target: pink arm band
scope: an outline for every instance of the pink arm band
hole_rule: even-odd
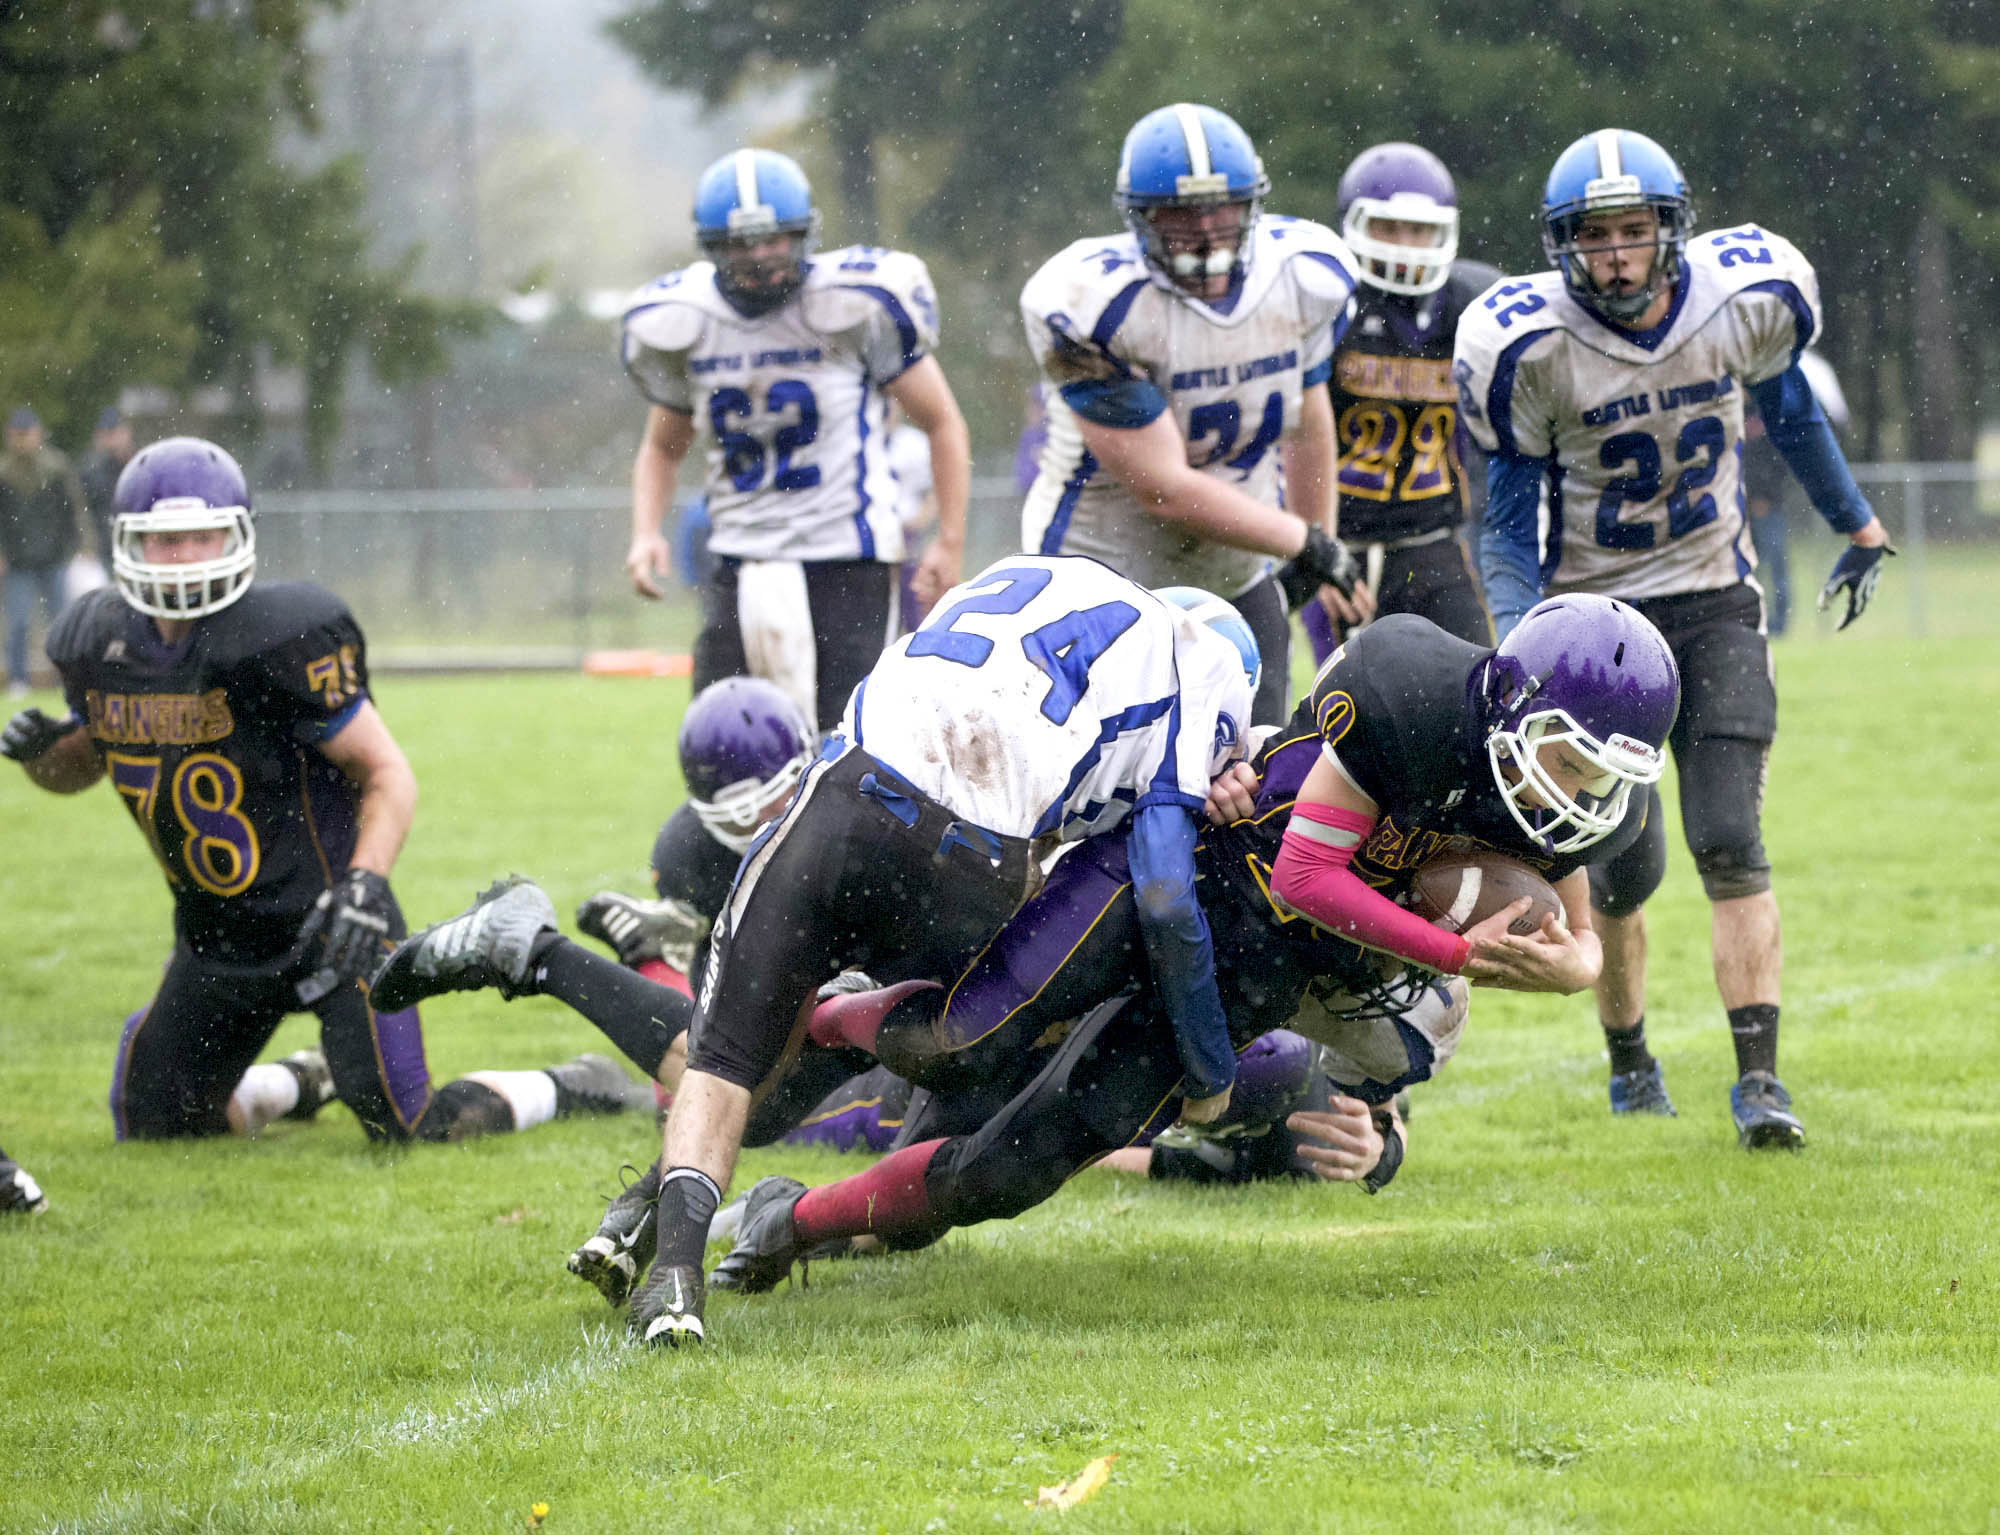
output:
[[[1374,824],[1370,817],[1324,804],[1306,802],[1295,805],[1272,875],[1272,892],[1282,903],[1324,927],[1369,948],[1384,950],[1436,971],[1458,974],[1469,956],[1470,946],[1463,937],[1441,930],[1372,889],[1348,868],[1351,858]]]

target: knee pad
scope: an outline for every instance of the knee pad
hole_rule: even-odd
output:
[[[447,1082],[437,1091],[411,1132],[416,1140],[431,1143],[454,1142],[489,1134],[511,1133],[515,1127],[512,1108],[501,1095],[482,1083],[462,1078]]]
[[[1759,840],[1753,839],[1747,845],[1739,844],[1699,851],[1693,857],[1706,894],[1711,902],[1742,898],[1763,893],[1771,888],[1770,865]]]

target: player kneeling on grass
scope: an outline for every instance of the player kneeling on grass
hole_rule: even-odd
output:
[[[307,1117],[337,1093],[375,1139],[443,1140],[526,1127],[564,1111],[624,1108],[627,1082],[612,1063],[593,1056],[542,1072],[490,1072],[432,1089],[416,1012],[377,1009],[361,980],[405,929],[387,877],[412,821],[417,783],[369,694],[364,636],[340,599],[311,584],[252,584],[257,554],[249,488],[234,458],[204,439],[171,438],[147,447],[124,468],[115,493],[113,586],[83,596],[66,610],[47,641],[73,713],[59,721],[30,708],[8,722],[0,746],[44,790],[74,794],[108,776],[163,867],[175,904],[175,946],[158,993],[124,1025],[109,1100],[119,1139],[254,1133],[277,1116]],[[284,1016],[307,1009],[320,1017],[323,1050],[253,1066]]]
[[[1646,801],[1631,792],[1656,780],[1679,700],[1678,674],[1662,637],[1637,611],[1609,599],[1571,596],[1537,606],[1497,651],[1471,645],[1412,615],[1391,616],[1362,631],[1332,656],[1290,722],[1256,756],[1257,791],[1229,824],[1206,832],[1196,858],[1229,1030],[1240,1045],[1280,1024],[1324,1038],[1347,1058],[1334,1075],[1348,1097],[1383,1106],[1447,1055],[1464,1020],[1467,981],[1527,991],[1574,993],[1594,983],[1602,954],[1590,927],[1584,866],[1637,836]],[[786,1179],[766,1179],[751,1191],[738,1242],[713,1283],[748,1290],[769,1289],[800,1254],[833,1237],[870,1232],[890,1246],[920,1246],[952,1227],[1018,1214],[1176,1108],[1185,1089],[1135,935],[1133,875],[1121,839],[1111,836],[1075,849],[950,989],[916,984],[832,1000],[818,1007],[810,1032],[868,1049],[915,1081],[1002,1076],[1035,1039],[1077,1017],[1052,1059],[978,1133],[913,1144],[859,1175],[811,1192]],[[1500,853],[1545,875],[1562,907],[1525,936],[1510,930],[1533,903],[1514,900],[1460,935],[1400,905],[1425,863],[1447,852]],[[1380,1187],[1400,1164],[1402,1141],[1389,1114],[1370,1114],[1383,1146],[1370,1165],[1366,1136],[1334,1153],[1342,1170]],[[1379,956],[1400,961],[1384,981]]]

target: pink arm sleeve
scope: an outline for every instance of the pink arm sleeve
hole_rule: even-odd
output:
[[[1282,903],[1322,926],[1367,947],[1384,950],[1441,973],[1459,973],[1470,954],[1466,939],[1439,929],[1372,889],[1348,868],[1354,852],[1374,824],[1371,818],[1329,805],[1308,802],[1296,804],[1271,875],[1273,893]]]

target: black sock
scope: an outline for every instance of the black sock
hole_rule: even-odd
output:
[[[662,1179],[658,1201],[657,1228],[658,1240],[656,1264],[701,1268],[710,1224],[720,1202],[720,1191],[712,1180],[695,1168],[677,1167],[669,1170]]]
[[[1728,1017],[1740,1076],[1756,1070],[1775,1074],[1780,1009],[1777,1004],[1752,1004],[1728,1010]]]
[[[609,1040],[649,1078],[655,1077],[668,1049],[692,1021],[693,1003],[678,991],[655,983],[614,961],[557,936],[553,942],[539,945],[531,961],[529,976],[534,992],[563,1001],[599,1028]]]
[[[1645,1035],[1645,1021],[1643,1016],[1628,1029],[1617,1029],[1607,1024],[1602,1026],[1610,1057],[1611,1072],[1620,1075],[1650,1067],[1654,1060],[1647,1046]]]

